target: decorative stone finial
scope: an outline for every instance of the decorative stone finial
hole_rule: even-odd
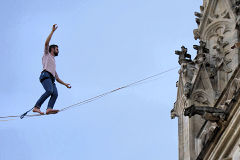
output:
[[[185,63],[192,62],[191,57],[191,55],[187,53],[187,48],[184,46],[182,46],[181,49],[181,51],[176,50],[175,53],[177,55],[179,55],[179,60],[178,61],[180,65],[183,63]]]
[[[197,55],[194,60],[194,62],[198,64],[202,64],[205,60],[206,58],[206,54],[209,53],[209,49],[206,48],[206,43],[202,41],[199,41],[199,44],[201,45],[193,45],[193,47],[196,51],[197,49]]]

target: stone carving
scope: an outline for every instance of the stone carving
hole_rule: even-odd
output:
[[[183,63],[181,66],[180,70],[178,72],[181,76],[182,74],[183,82],[184,84],[190,80],[191,78],[191,73],[195,72],[194,71],[194,69],[192,65],[188,65],[187,63]]]
[[[184,86],[184,95],[188,98],[190,95],[192,88],[193,85],[189,82],[187,82]]]
[[[205,95],[204,97],[203,94],[197,94],[195,95],[194,95],[192,99],[193,99],[195,104],[200,105],[209,105],[209,101],[208,100]]]
[[[225,121],[229,112],[233,108],[225,104],[226,100],[230,106],[236,97],[236,93],[240,93],[240,74],[235,71],[232,75],[233,70],[239,65],[239,49],[229,50],[232,44],[239,41],[240,27],[240,0],[232,0],[228,1],[224,0],[203,0],[203,4],[200,8],[200,13],[196,12],[195,11],[196,21],[199,26],[193,30],[194,38],[195,40],[199,39],[199,44],[192,46],[197,52],[196,56],[191,59],[191,55],[187,53],[187,49],[183,45],[180,50],[175,52],[179,57],[178,62],[181,66],[179,73],[179,83],[175,83],[178,87],[177,99],[176,103],[171,111],[171,118],[179,117],[179,154],[180,159],[197,159],[207,155],[205,159],[208,159],[212,153],[208,152],[210,146],[212,150],[218,142],[212,139],[217,132],[222,132],[221,127],[229,123]],[[234,74],[238,74],[238,79],[234,79],[232,83],[229,85],[228,81],[232,79]],[[230,5],[234,4],[234,13],[233,13]],[[220,159],[225,156],[225,154],[220,158],[215,157],[211,159]],[[217,108],[211,107],[217,104]],[[235,28],[235,24],[238,29]],[[189,116],[189,118],[183,116]],[[215,143],[213,145],[209,143]],[[234,104],[233,106],[237,108]]]
[[[180,76],[182,77],[183,85],[183,94],[187,97],[185,98],[189,98],[189,96],[191,92],[192,88],[192,84],[191,81],[192,79],[196,68],[195,67],[192,63],[182,63],[181,68],[179,71]]]
[[[191,59],[191,55],[187,53],[187,47],[186,49],[183,45],[181,48],[181,51],[175,51],[175,54],[179,55],[179,59],[178,61],[181,66],[181,69],[179,71],[180,76],[182,77],[183,85],[183,91],[184,95],[188,98],[190,94],[192,87],[191,81],[195,70],[194,64],[192,60]]]
[[[179,117],[179,116],[176,110],[176,103],[174,103],[174,107],[171,111],[171,119],[174,119],[175,117]]]
[[[209,53],[209,49],[206,48],[206,42],[205,42],[201,40],[199,42],[200,45],[199,46],[197,45],[193,45],[193,48],[197,50],[197,54],[200,54]]]
[[[198,12],[194,12],[194,15],[197,17],[199,17],[195,19],[196,23],[199,25],[200,25],[202,16],[204,16],[202,14]]]
[[[217,122],[221,120],[221,121],[224,120],[226,115],[225,116],[225,111],[221,109],[207,106],[199,106],[191,105],[190,107],[186,108],[184,112],[184,116],[189,116],[189,118],[190,118],[195,115],[198,114],[196,115],[200,115],[206,120],[208,120],[212,122]]]
[[[176,82],[176,87],[179,87],[179,81]]]
[[[191,99],[193,103],[191,103],[197,106],[207,106],[211,105],[211,102],[209,100],[210,96],[206,93],[204,88],[207,86],[204,87],[203,85],[199,85],[197,91],[196,89],[194,89],[194,93],[191,94]],[[199,81],[199,84],[205,83],[204,82],[204,81]]]
[[[217,70],[215,66],[216,65],[211,64],[207,62],[206,61],[206,65],[205,65],[207,69],[209,76],[209,78],[214,79],[214,78],[217,74]]]
[[[217,53],[217,55],[215,55],[212,57],[216,59],[216,63],[215,66],[218,70],[221,66],[223,70],[224,71],[227,73],[233,72],[232,71],[232,70],[228,65],[232,60],[227,58],[226,55],[229,54],[229,51],[225,51],[224,48],[230,43],[228,42],[223,42],[223,36],[219,36],[217,40],[217,43],[214,47],[213,45],[213,49],[215,49]]]
[[[199,29],[198,31],[198,29],[194,29],[193,31],[194,37],[195,40],[200,39]]]
[[[204,6],[200,6],[200,11],[203,12],[204,12]]]
[[[202,18],[203,14],[198,12],[194,12],[194,15],[200,18]]]
[[[171,119],[174,119],[175,117],[179,117],[178,116],[174,109],[172,109],[171,112]]]
[[[174,103],[174,107],[171,111],[171,119],[175,119],[173,118],[183,116],[183,111],[185,107],[186,109],[186,106],[190,106],[189,103],[189,99],[185,98],[187,97],[183,95],[181,99],[181,100],[178,101]]]
[[[199,41],[200,45],[199,46],[197,45],[193,45],[193,47],[196,51],[197,49],[197,55],[194,60],[195,63],[197,64],[201,64],[205,61],[206,55],[204,54],[209,53],[209,49],[206,48],[206,43],[202,41]]]
[[[233,6],[233,10],[236,15],[240,15],[240,0],[236,0],[234,5]]]
[[[228,11],[229,10],[224,10],[221,12],[213,13],[211,14],[206,18],[207,26],[204,27],[206,27],[210,25],[211,24],[215,23],[215,22],[219,24],[218,21],[221,20],[227,20],[231,19],[230,15]]]
[[[181,51],[176,50],[175,53],[175,54],[179,55],[179,61],[178,61],[180,65],[183,63],[192,62],[191,57],[191,55],[187,53],[187,48],[184,46],[182,46],[181,49]]]
[[[230,16],[228,10],[224,9],[226,10],[223,10],[220,14],[220,12],[218,13],[214,13],[212,18],[218,19],[219,18],[223,18],[230,19]]]
[[[199,18],[195,18],[195,21],[199,26],[201,21]]]
[[[234,96],[236,94],[240,87],[240,79],[238,78],[234,78],[233,82],[232,82],[228,93],[227,100],[225,104],[228,105],[230,103]]]
[[[240,0],[236,0],[234,5],[233,6],[233,10],[236,15],[237,15],[236,24],[236,29],[240,30]]]

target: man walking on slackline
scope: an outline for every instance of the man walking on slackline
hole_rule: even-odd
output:
[[[36,103],[33,109],[33,112],[37,112],[41,114],[44,114],[40,109],[41,106],[48,97],[50,96],[50,100],[49,100],[46,112],[46,114],[55,114],[59,112],[59,110],[57,110],[53,109],[55,103],[58,96],[57,88],[56,87],[55,80],[61,84],[66,86],[67,88],[71,88],[70,84],[65,83],[59,78],[57,73],[56,70],[55,57],[58,56],[59,51],[57,45],[50,45],[49,47],[49,43],[53,34],[56,30],[59,27],[55,24],[54,24],[51,32],[47,38],[45,44],[44,54],[42,58],[43,70],[41,73],[40,77],[39,79],[45,90],[45,92],[39,99]]]

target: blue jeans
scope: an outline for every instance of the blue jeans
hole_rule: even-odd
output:
[[[37,102],[36,101],[35,107],[40,108],[41,108],[41,106],[48,97],[50,97],[50,99],[48,103],[47,109],[51,109],[53,108],[55,103],[58,96],[58,92],[56,86],[55,82],[54,84],[55,79],[49,72],[45,71],[43,71],[40,76],[40,78],[39,78],[41,83],[45,90],[45,93],[41,96]]]

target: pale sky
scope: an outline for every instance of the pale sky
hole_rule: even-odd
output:
[[[0,30],[1,66],[0,93],[0,116],[15,115],[22,114],[33,106],[44,91],[38,79],[42,68],[41,59],[43,54],[44,44],[53,24],[58,24],[58,28],[49,44],[58,44],[60,51],[56,61],[58,75],[62,80],[71,84],[73,89],[68,89],[57,82],[57,86],[59,95],[54,108],[60,109],[78,102],[120,87],[138,80],[178,66],[178,57],[173,52],[180,49],[182,45],[186,46],[193,57],[196,53],[191,47],[199,42],[194,40],[192,30],[196,28],[194,12],[198,10],[203,1],[183,0],[166,1],[152,0],[57,0],[50,1],[42,0],[9,0],[0,2],[0,17],[1,21]],[[60,113],[56,115],[19,119],[0,123],[0,160],[64,160],[68,159],[91,160],[174,160],[178,159],[178,119],[171,120],[170,113],[177,96],[176,80],[178,82],[178,69],[163,75],[152,81],[116,92],[96,101]],[[45,112],[48,99],[41,108]]]

